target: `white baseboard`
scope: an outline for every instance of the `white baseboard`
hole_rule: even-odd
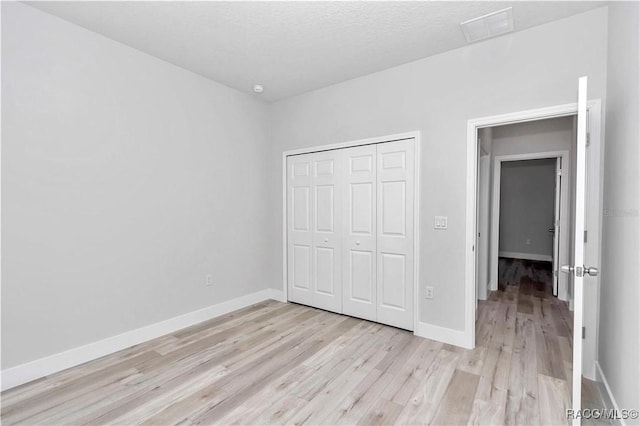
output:
[[[473,349],[465,332],[458,330],[437,326],[419,321],[414,332],[415,335],[421,337],[469,349]]]
[[[545,261],[552,262],[553,260],[551,255],[538,254],[528,253],[523,253],[513,252],[499,251],[499,257],[504,257],[509,258],[540,261]]]
[[[275,289],[271,288],[266,290],[270,292],[269,293],[270,297],[266,298],[286,303],[287,302],[286,298],[285,298],[283,290]]]
[[[604,385],[610,402],[613,407],[605,407],[608,409],[614,409],[617,414],[621,412],[616,400],[605,376],[600,365],[596,360],[595,364],[596,370],[596,380]],[[626,426],[626,423],[624,419],[620,418],[618,420],[622,426]]]
[[[0,377],[1,389],[3,391],[34,380],[101,357],[176,331],[239,309],[270,299],[284,301],[283,291],[270,288],[243,296],[169,319],[75,348],[3,370]]]
[[[498,290],[498,286],[497,279],[495,279],[491,278],[488,284],[489,287],[488,287],[490,291],[494,291]]]

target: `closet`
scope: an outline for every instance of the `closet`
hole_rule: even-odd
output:
[[[287,211],[287,293],[290,301],[411,330],[414,322],[414,163],[415,138],[287,156]]]

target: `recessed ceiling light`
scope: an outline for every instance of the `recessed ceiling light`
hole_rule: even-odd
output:
[[[514,27],[512,11],[510,7],[480,17],[465,21],[460,24],[467,42],[470,43],[489,38],[513,31]]]
[[[263,86],[258,84],[257,84],[253,86],[253,91],[256,93],[262,93],[264,90]]]

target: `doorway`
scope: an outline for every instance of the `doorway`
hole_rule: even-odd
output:
[[[476,345],[476,305],[478,257],[476,247],[482,248],[478,243],[478,220],[477,207],[483,203],[480,197],[478,171],[480,167],[479,153],[482,147],[481,140],[483,129],[491,128],[494,132],[498,128],[518,123],[532,123],[537,121],[575,116],[578,111],[578,103],[574,103],[471,120],[468,121],[467,194],[467,216],[476,219],[467,221],[466,278],[466,297],[465,301],[466,311],[465,335],[471,348]],[[581,142],[577,151],[578,157],[584,160],[587,178],[586,188],[582,188],[581,193],[585,198],[585,216],[584,220],[586,232],[584,238],[584,260],[585,264],[598,264],[600,256],[600,228],[601,194],[600,188],[601,172],[600,162],[601,156],[600,126],[601,114],[601,105],[599,100],[587,102],[584,96],[581,105],[586,105],[587,113],[577,120],[579,132],[573,135],[574,147],[576,138]],[[584,315],[579,316],[584,319],[584,328],[578,329],[577,333],[581,332],[585,338],[575,341],[575,345],[582,354],[576,369],[587,379],[595,380],[595,360],[597,333],[599,282],[597,277],[593,277],[588,286],[584,286]],[[576,309],[583,307],[582,302],[582,284],[576,296]],[[570,301],[572,290],[570,282],[567,289]],[[493,281],[493,274],[489,286],[493,285],[497,287],[497,282]],[[576,234],[574,241],[582,240],[582,231],[579,238]],[[586,88],[586,79],[581,79],[581,88],[583,81]],[[478,338],[483,337],[478,330]],[[498,249],[496,244],[491,250]],[[539,335],[535,335],[538,344]]]
[[[552,152],[536,152],[504,156],[496,155],[494,159],[495,165],[492,180],[492,206],[488,214],[491,218],[490,238],[491,290],[498,290],[499,264],[501,258],[549,262],[551,270],[551,293],[563,301],[570,301],[570,280],[568,275],[560,273],[560,265],[568,263],[571,256],[571,207],[575,202],[572,197],[575,192],[571,179],[573,165],[570,159],[574,157],[571,141],[575,123],[572,116],[549,122],[545,120],[526,124],[530,135],[535,135],[549,143],[548,136],[540,129],[557,128],[564,129],[564,134],[559,133],[555,142],[557,147],[568,150]],[[511,140],[496,138],[497,153],[501,142]],[[534,139],[528,150],[537,150]],[[479,179],[479,185],[486,183]]]

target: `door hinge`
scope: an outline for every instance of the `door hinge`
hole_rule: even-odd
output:
[[[586,137],[586,146],[589,146],[590,144],[590,132],[587,132]]]
[[[588,235],[587,230],[584,230],[584,243],[587,243],[588,237]]]
[[[586,327],[583,326],[582,329],[582,339],[585,339],[586,331]]]

